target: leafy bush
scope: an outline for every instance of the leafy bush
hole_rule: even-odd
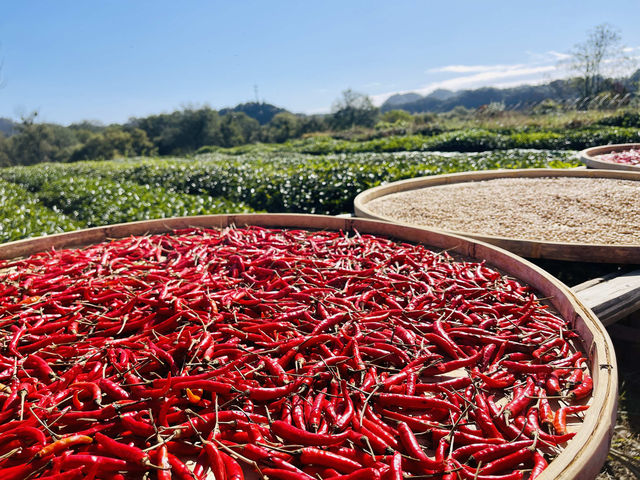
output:
[[[181,216],[239,212],[249,212],[253,210],[242,203],[213,198],[207,195],[190,195],[183,193],[170,192],[161,188],[157,188],[126,181],[121,182],[105,179],[98,179],[80,176],[67,176],[48,183],[37,195],[45,205],[57,208],[90,226],[94,226],[149,219]]]
[[[0,242],[12,241],[27,237],[35,237],[43,235],[59,233],[80,228],[84,225],[73,220],[58,211],[47,208],[39,203],[37,197],[20,186],[0,180]]]
[[[337,214],[351,211],[353,198],[361,191],[383,183],[419,176],[474,170],[505,168],[560,167],[577,165],[573,151],[496,150],[498,151],[466,154],[458,153],[413,152],[336,154],[320,156],[290,153],[286,155],[267,153],[262,154],[226,155],[218,153],[198,156],[194,159],[135,159],[105,162],[84,162],[61,166],[16,167],[0,170],[1,177],[23,184],[34,191],[44,189],[39,195],[50,205],[57,205],[66,212],[77,211],[78,218],[83,218],[79,211],[98,208],[90,204],[109,205],[109,199],[99,192],[98,186],[81,179],[89,176],[127,186],[124,193],[113,194],[114,210],[123,210],[134,191],[145,198],[149,198],[148,191],[135,190],[130,182],[135,182],[153,191],[153,196],[165,210],[159,216],[178,214],[163,207],[171,201],[163,198],[169,191],[174,194],[207,195],[245,204],[255,209],[276,212],[293,212]],[[90,222],[122,221],[131,218],[131,212],[114,219],[115,212]],[[74,199],[83,194],[81,207],[70,206],[69,194]],[[154,203],[142,204],[137,200],[131,200],[134,204],[151,211],[155,208]],[[66,193],[64,182],[74,177],[73,192]],[[82,189],[95,190],[96,200],[93,193],[82,193]],[[114,189],[113,185],[99,184]]]
[[[640,142],[640,132],[637,128],[601,127],[592,127],[575,130],[552,131],[529,128],[516,129],[510,128],[492,130],[480,129],[471,129],[457,130],[431,135],[415,135],[389,136],[363,141],[338,140],[327,136],[317,136],[285,143],[279,146],[272,145],[264,146],[245,146],[242,152],[225,150],[219,150],[225,153],[243,153],[272,151],[305,153],[319,155],[335,153],[394,152],[405,151],[421,151],[476,152],[495,150],[518,149],[578,150],[603,144]]]
[[[627,127],[640,128],[640,111],[630,111],[626,110],[628,111],[623,111],[611,116],[603,118],[596,122],[597,125],[610,126],[623,127]]]
[[[175,158],[157,159],[143,158],[58,165],[47,164],[30,167],[14,167],[0,170],[0,177],[21,184],[33,191],[45,204],[89,225],[97,225],[162,217],[255,210],[275,212],[338,214],[352,211],[353,198],[362,191],[384,183],[418,176],[500,168],[566,167],[578,165],[573,151],[497,150],[492,152],[470,153],[405,152],[387,153],[362,153],[321,155],[258,153],[235,155],[217,153],[198,156],[194,159]]]

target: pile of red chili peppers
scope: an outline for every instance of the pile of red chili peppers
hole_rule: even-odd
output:
[[[3,480],[137,479],[142,478],[240,480],[246,475],[277,480],[358,479],[400,480],[404,478],[507,480],[536,477],[574,434],[567,432],[567,416],[578,422],[593,387],[584,356],[571,345],[576,334],[527,288],[481,263],[458,261],[422,247],[368,235],[254,228],[215,230],[184,230],[165,235],[131,237],[76,250],[52,251],[0,264],[0,467]]]

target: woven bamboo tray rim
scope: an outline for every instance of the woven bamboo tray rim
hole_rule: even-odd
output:
[[[597,169],[606,169],[624,171],[631,171],[640,172],[640,165],[630,165],[601,160],[595,157],[604,154],[618,152],[634,149],[640,149],[640,143],[629,143],[627,144],[617,144],[596,146],[584,150],[579,153],[580,159],[588,168]]]
[[[627,171],[576,168],[572,169],[504,169],[470,172],[464,172],[407,179],[372,188],[360,193],[354,200],[354,213],[358,217],[412,225],[416,224],[400,222],[390,217],[378,214],[369,209],[367,205],[370,201],[389,194],[442,185],[507,178],[571,177],[576,178],[607,178],[625,180],[640,181],[640,171],[635,172]],[[508,250],[523,257],[586,262],[640,264],[640,245],[623,244],[617,245],[598,243],[566,242],[555,242],[481,234],[474,232],[429,228],[447,233],[473,238]]]
[[[597,475],[607,456],[615,423],[617,402],[617,370],[614,350],[610,338],[591,310],[583,305],[569,288],[535,265],[507,251],[483,242],[430,229],[356,218],[341,218],[316,215],[280,214],[238,214],[172,218],[113,225],[12,242],[0,245],[0,260],[22,257],[54,248],[58,249],[80,247],[133,235],[168,233],[173,230],[193,227],[206,228],[223,228],[231,226],[254,226],[280,228],[297,228],[367,233],[425,245],[436,250],[445,250],[461,256],[477,260],[486,260],[488,264],[530,285],[541,295],[548,299],[555,308],[573,327],[580,337],[589,362],[594,382],[594,388],[590,404],[578,433],[538,479],[545,480],[593,479]]]

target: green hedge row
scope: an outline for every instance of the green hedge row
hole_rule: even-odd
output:
[[[43,204],[60,210],[90,226],[104,225],[131,221],[182,216],[254,211],[242,202],[214,198],[208,195],[191,195],[127,181],[118,181],[108,179],[69,175],[46,184],[37,194]]]
[[[37,197],[20,186],[0,180],[0,243],[16,240],[23,238],[59,233],[80,228],[84,225],[73,220],[59,211],[50,209],[40,204]]]
[[[452,131],[430,136],[417,135],[399,136],[392,136],[360,142],[336,139],[326,136],[319,136],[296,140],[277,145],[244,146],[226,150],[204,147],[198,151],[202,153],[218,151],[237,154],[259,151],[284,151],[314,154],[381,152],[418,151],[476,152],[494,150],[521,149],[577,150],[605,144],[640,142],[640,132],[639,128],[607,126],[558,132],[552,131],[521,131],[501,132],[479,129],[469,129]]]
[[[502,168],[567,167],[578,165],[574,152],[562,151],[503,150],[470,154],[418,152],[337,154],[333,155],[275,154],[271,153],[238,155],[212,154],[198,156],[194,159],[131,159],[119,161],[40,165],[36,167],[14,167],[0,171],[1,178],[21,184],[38,194],[47,205],[53,205],[90,224],[97,224],[145,218],[149,215],[165,216],[200,212],[193,205],[188,208],[167,206],[182,203],[184,194],[224,198],[234,203],[220,209],[230,211],[239,211],[248,206],[256,210],[328,214],[351,212],[353,199],[359,192],[383,183],[420,176],[478,170]],[[163,197],[168,191],[177,196],[170,199]],[[135,182],[146,190],[135,189],[130,182]],[[127,185],[123,192],[117,191],[117,185]],[[143,213],[159,208],[158,214]],[[111,189],[106,196],[100,190]],[[157,197],[159,207],[151,201]],[[73,179],[71,187],[66,184]],[[97,180],[89,181],[88,176]]]

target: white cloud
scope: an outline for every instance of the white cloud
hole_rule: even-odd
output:
[[[566,60],[572,57],[571,56],[571,55],[566,53],[553,51],[549,51],[548,54],[554,58],[559,61]]]
[[[541,83],[560,76],[557,67],[553,65],[537,65],[516,64],[512,65],[503,65],[467,66],[467,70],[459,68],[465,66],[455,66],[441,67],[438,72],[468,72],[472,74],[458,76],[444,80],[432,82],[419,88],[397,92],[391,92],[372,96],[373,103],[380,106],[386,99],[395,94],[412,93],[410,92],[426,95],[438,89],[456,90],[477,88],[485,86],[492,86],[500,88],[505,88],[525,84]],[[506,82],[501,80],[512,79]]]
[[[429,69],[427,73],[439,73],[443,72],[460,73],[467,73],[501,71],[520,68],[524,66],[521,63],[516,65],[452,65]]]
[[[428,69],[426,73],[431,76],[436,75],[441,78],[448,73],[450,78],[438,79],[414,89],[372,95],[372,99],[376,105],[381,105],[386,99],[395,94],[414,93],[426,95],[438,89],[456,90],[477,88],[487,86],[503,88],[526,84],[538,84],[566,76],[567,72],[557,67],[559,63],[571,57],[569,54],[551,50],[544,52],[526,52],[528,60],[523,63],[487,65],[488,64],[476,65],[452,64]]]

